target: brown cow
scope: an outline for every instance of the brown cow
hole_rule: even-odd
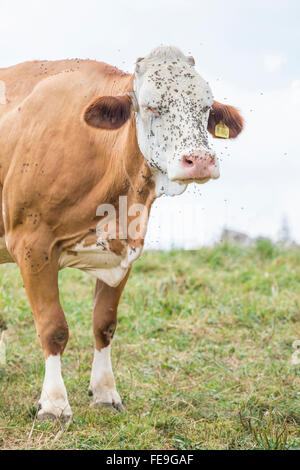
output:
[[[77,267],[97,277],[93,318],[95,349],[89,393],[93,396],[93,404],[104,404],[119,409],[123,408],[115,385],[110,356],[110,344],[116,328],[118,302],[130,272],[132,262],[141,254],[149,210],[154,199],[162,194],[174,195],[182,193],[190,181],[201,183],[219,176],[217,157],[209,147],[207,130],[214,135],[218,125],[225,137],[236,137],[243,128],[243,120],[236,109],[213,101],[210,87],[195,70],[193,59],[185,56],[175,47],[159,47],[144,58],[137,61],[135,73],[130,75],[106,64],[88,60],[74,60],[51,62],[31,62],[0,70],[0,164],[2,204],[0,262],[16,262],[20,269],[46,361],[44,382],[40,401],[39,418],[71,416],[71,411],[61,373],[61,357],[69,337],[67,322],[59,300],[58,271],[65,267]]]

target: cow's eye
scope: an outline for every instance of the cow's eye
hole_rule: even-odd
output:
[[[159,109],[156,107],[148,105],[145,105],[144,108],[145,111],[151,115],[156,116],[156,117],[160,115]]]

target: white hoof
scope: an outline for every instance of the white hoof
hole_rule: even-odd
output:
[[[54,400],[56,401],[50,400],[45,400],[39,402],[38,420],[55,419],[69,420],[72,415],[72,412],[69,403],[63,398],[59,399]]]
[[[92,404],[91,402],[90,407],[97,406],[105,406],[119,411],[123,411],[124,409],[120,396],[115,388],[111,389],[104,385],[101,390],[94,391],[91,387],[88,394],[93,396]]]
[[[60,356],[56,356],[50,355],[46,361],[45,374],[44,382],[42,392],[39,403],[38,419],[42,420],[47,419],[60,419],[67,420],[73,415],[68,401],[66,389],[61,374],[61,367]]]

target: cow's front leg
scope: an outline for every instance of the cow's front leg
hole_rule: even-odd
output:
[[[73,415],[68,400],[67,393],[61,373],[61,354],[56,355],[49,355],[45,362],[45,374],[43,386],[39,404],[38,419],[42,420],[50,418],[51,419],[61,418],[66,421],[68,419]]]
[[[28,296],[33,310],[37,332],[42,346],[45,357],[45,373],[41,396],[39,402],[38,420],[49,419],[61,418],[65,420],[72,416],[72,412],[68,400],[67,393],[61,373],[61,358],[69,337],[68,326],[58,297],[57,274],[51,273],[46,270],[37,277],[30,276],[30,280],[24,281]]]
[[[58,280],[58,270],[56,262],[47,255],[46,248],[42,249],[39,245],[39,240],[31,240],[26,242],[24,236],[15,244],[14,251],[14,255],[19,265],[23,279],[25,288],[33,313],[38,336],[42,346],[45,358],[45,376],[41,396],[39,402],[38,419],[57,418],[68,419],[72,414],[70,406],[68,401],[66,389],[61,374],[61,358],[68,340],[68,327],[65,316],[59,301]],[[42,234],[39,234],[42,240]]]
[[[119,395],[117,391],[111,361],[111,344],[117,324],[117,310],[120,297],[127,280],[129,273],[119,286],[114,288],[110,287],[101,281],[97,280],[95,292],[95,299],[93,315],[93,328],[95,340],[95,346],[89,390],[89,394],[93,396],[91,406],[96,405],[104,405],[120,411],[124,409]]]
[[[37,332],[42,346],[45,357],[45,375],[39,405],[38,417],[40,420],[57,418],[68,419],[72,413],[67,397],[67,393],[61,373],[61,358],[69,337],[68,326],[58,297],[57,274],[51,273],[46,270],[37,277],[31,276],[29,282],[24,280],[29,299],[33,310]]]

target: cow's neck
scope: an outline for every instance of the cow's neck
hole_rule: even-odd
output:
[[[134,115],[126,130],[126,137],[122,136],[123,140],[124,138],[122,149],[118,156],[118,167],[123,176],[123,180],[116,191],[115,181],[111,182],[111,193],[115,196],[127,195],[129,204],[136,203],[146,204],[149,210],[154,200],[162,195],[174,196],[181,194],[185,191],[186,186],[178,183],[170,181],[167,175],[157,170],[150,167],[139,149],[137,140],[135,120]]]
[[[156,198],[164,194],[171,196],[181,194],[185,189],[185,185],[181,185],[170,181],[166,175],[150,167],[139,149],[137,136],[136,121],[134,113],[131,118],[120,131],[110,133],[106,135],[106,141],[96,142],[97,146],[100,150],[99,159],[106,170],[98,182],[97,187],[97,194],[101,204],[114,204],[119,222],[119,213],[120,197],[126,196],[127,210],[136,204],[142,204],[146,209],[149,215],[152,204]],[[119,93],[132,92],[134,76],[124,79],[125,84],[117,89]],[[128,243],[133,242],[128,235]],[[105,154],[106,161],[102,161]],[[130,220],[130,213],[127,218]]]

